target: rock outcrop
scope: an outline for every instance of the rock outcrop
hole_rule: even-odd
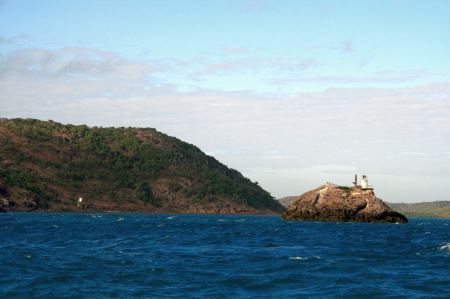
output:
[[[9,193],[5,185],[0,181],[0,212],[5,212],[9,205],[9,199],[8,201]]]
[[[320,221],[343,222],[373,222],[396,223],[407,223],[408,221],[405,216],[393,210],[380,199],[376,197],[372,189],[363,189],[360,187],[349,187],[339,186],[332,184],[327,184],[303,194],[289,206],[283,217],[286,220],[303,220]]]
[[[31,211],[39,209],[47,209],[48,205],[46,201],[37,195],[30,192],[23,192],[12,201],[10,197],[10,193],[6,187],[6,185],[0,180],[0,212],[15,211]]]

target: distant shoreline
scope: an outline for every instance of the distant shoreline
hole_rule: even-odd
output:
[[[281,217],[281,214],[275,213],[214,213],[193,213],[171,212],[163,212],[141,211],[94,211],[84,210],[80,211],[58,210],[32,210],[28,211],[18,210],[11,211],[5,211],[0,213],[0,214],[15,214],[19,213],[24,214],[37,214],[42,213],[42,214],[46,213],[51,214],[55,213],[74,214],[138,214],[161,215],[214,215],[221,216],[226,215],[224,216],[230,215],[230,216],[234,215],[239,216],[237,215],[254,216],[277,216]]]
[[[274,217],[281,218],[281,214],[277,214],[261,213],[259,214],[253,213],[189,213],[158,212],[142,211],[68,211],[46,210],[34,210],[32,211],[8,211],[0,213],[0,215],[5,214],[72,214],[83,214],[87,215],[92,214],[112,214],[110,215],[118,214],[141,215],[151,215],[158,216],[156,215],[181,216],[244,216],[267,217]],[[411,214],[405,213],[409,220],[416,219],[425,219],[446,220],[450,219],[450,217],[444,217],[428,215],[421,215]],[[320,221],[300,221],[303,222],[322,222]],[[350,223],[360,223],[358,222],[347,222]]]
[[[450,218],[450,201],[434,201],[432,202],[405,203],[392,203],[388,202],[387,204],[393,208],[406,215],[410,217],[431,218],[439,218],[446,219]]]

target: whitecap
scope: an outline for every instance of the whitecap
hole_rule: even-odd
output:
[[[295,256],[293,257],[289,257],[290,260],[307,260],[308,258],[307,257]]]
[[[170,216],[165,219],[172,220],[175,218],[176,218],[176,216]]]
[[[122,221],[126,218],[121,218],[123,217],[119,218],[115,221]]]
[[[440,250],[445,250],[450,251],[450,243],[448,243],[440,247]]]

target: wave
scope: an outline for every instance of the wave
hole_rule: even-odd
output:
[[[396,297],[414,298],[450,297],[450,279],[446,262],[450,259],[450,239],[449,220],[412,219],[407,226],[337,224],[313,222],[285,222],[278,217],[206,215],[177,215],[175,220],[166,220],[171,214],[102,214],[102,219],[85,214],[17,213],[13,216],[0,214],[0,252],[1,275],[0,280],[0,297],[11,298],[88,297],[130,297],[174,298],[181,294],[188,298],[252,298],[261,297],[292,298],[313,297],[325,298],[336,297],[373,298]],[[245,219],[245,223],[234,223],[241,219]],[[121,218],[124,223],[113,224]],[[381,286],[373,282],[381,282]]]
[[[444,251],[450,251],[450,243],[446,243],[446,244],[440,247],[439,250]]]
[[[288,258],[291,260],[301,260],[316,259],[321,259],[321,257],[320,256],[308,257],[297,256],[293,256]]]

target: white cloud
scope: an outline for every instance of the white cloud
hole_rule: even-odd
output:
[[[195,79],[199,78],[208,77],[212,75],[230,74],[242,72],[253,72],[266,69],[270,69],[277,72],[286,73],[296,73],[317,67],[318,63],[313,59],[309,58],[307,59],[283,57],[272,58],[254,57],[248,56],[250,57],[243,57],[231,59],[225,59],[212,62],[204,62],[199,65],[199,69],[190,74],[190,77]]]
[[[59,50],[23,49],[9,54],[0,59],[0,109],[2,117],[33,117],[70,123],[109,126],[142,126],[153,127],[197,145],[232,167],[249,174],[275,195],[287,195],[282,189],[290,190],[291,180],[264,179],[270,177],[264,169],[272,169],[275,174],[282,170],[286,173],[299,169],[312,169],[316,176],[296,182],[296,189],[305,190],[337,177],[359,173],[402,176],[409,175],[433,177],[439,180],[450,175],[450,82],[398,88],[351,88],[331,89],[321,92],[302,93],[291,97],[271,97],[245,92],[222,92],[207,90],[180,92],[171,84],[162,84],[157,75],[160,70],[158,63],[133,61],[112,53],[82,48],[64,48]],[[386,197],[395,196],[407,187],[403,186],[385,193]],[[349,165],[350,168],[330,168],[329,165]],[[326,169],[317,169],[313,165],[328,165]],[[427,155],[405,154],[406,153],[426,153]]]
[[[268,80],[268,84],[274,84],[278,85],[283,84],[289,84],[303,82],[326,83],[335,83],[339,84],[358,83],[372,84],[383,83],[397,83],[412,82],[429,78],[431,75],[427,70],[409,70],[407,71],[387,71],[375,72],[371,74],[358,76],[354,75],[308,75],[304,74],[300,75],[294,75],[279,77]]]
[[[350,54],[354,52],[355,48],[354,43],[350,40],[343,40],[336,48],[337,50],[345,54]]]
[[[93,49],[74,47],[69,47],[53,51],[51,50],[27,48],[18,49],[8,53],[0,62],[1,66],[0,76],[38,76],[67,77],[86,76],[85,78],[93,79],[97,76],[105,76],[127,80],[132,80],[139,79],[151,72],[157,69],[151,65],[140,62],[139,63],[129,60],[110,52]]]
[[[242,54],[247,52],[245,48],[237,46],[227,46],[222,48],[221,51],[222,52],[226,54]]]

